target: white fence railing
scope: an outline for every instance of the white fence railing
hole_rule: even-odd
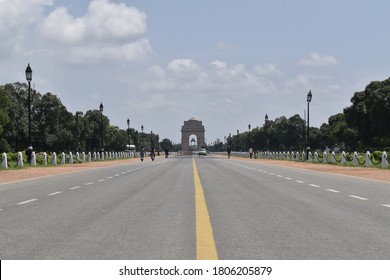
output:
[[[64,164],[71,164],[81,162],[86,162],[99,161],[119,159],[124,159],[129,158],[136,157],[136,153],[132,152],[92,152],[84,153],[86,152],[79,153],[78,151],[74,156],[72,152],[66,155],[63,151],[59,156],[54,152],[49,155],[45,152],[42,153],[40,157],[42,162],[37,163],[37,156],[35,152],[32,152],[31,157],[31,162],[28,164],[31,166],[35,166],[40,165],[45,166],[49,164],[51,165]],[[1,160],[1,169],[7,169],[10,167],[7,154],[3,152]],[[24,161],[23,153],[18,151],[16,161],[16,167],[24,167],[25,162]],[[50,162],[48,161],[50,156]]]
[[[379,160],[375,160],[372,155],[369,151],[365,152],[364,159],[359,159],[359,155],[356,151],[352,154],[347,154],[345,151],[337,155],[335,152],[328,153],[326,152],[320,153],[316,152],[312,153],[300,152],[289,151],[285,152],[277,152],[267,151],[265,152],[259,152],[255,153],[254,158],[267,159],[285,160],[298,161],[306,161],[315,163],[330,164],[334,164],[345,165],[349,162],[352,163],[352,166],[364,166],[369,167],[373,165],[378,166],[384,169],[387,169],[389,165],[387,156],[387,152],[383,151]],[[249,157],[249,152],[232,152],[233,156],[245,157]]]

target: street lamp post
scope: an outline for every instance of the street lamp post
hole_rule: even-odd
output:
[[[31,125],[31,86],[32,74],[32,70],[30,66],[30,64],[29,63],[25,71],[26,79],[28,82],[28,118],[29,128],[28,126],[29,132],[28,130],[29,136],[29,146],[27,152],[27,154],[28,162],[31,163],[31,158],[33,149],[32,144]]]
[[[310,89],[309,92],[307,95],[307,113],[308,111],[307,118],[308,116],[307,121],[307,158],[309,157],[310,145],[310,133],[309,116],[309,105],[312,99],[312,93]]]
[[[129,140],[129,145],[131,145],[131,141],[130,128],[130,121],[128,117],[127,121],[128,131],[127,129]]]
[[[251,126],[252,125],[248,124],[248,147],[246,148],[252,148],[251,139]]]
[[[99,107],[99,110],[101,114],[100,128],[101,132],[101,150],[103,153],[104,149],[103,134],[103,106],[102,101]]]
[[[130,125],[130,121],[128,117],[127,122],[127,127],[128,125],[127,133],[129,140],[129,154],[131,153],[130,151],[131,149],[130,144],[131,146],[131,142],[130,127],[129,129]]]
[[[266,137],[265,136],[266,151],[268,151],[268,116],[266,113],[265,118],[265,135]]]

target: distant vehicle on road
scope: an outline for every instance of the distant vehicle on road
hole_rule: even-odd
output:
[[[202,148],[198,151],[198,155],[200,155],[198,156],[205,155],[206,157],[207,153],[206,149]]]

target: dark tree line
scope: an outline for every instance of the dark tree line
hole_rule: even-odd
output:
[[[98,109],[90,110],[84,113],[79,111],[74,114],[68,111],[57,96],[51,93],[47,93],[43,95],[33,89],[31,96],[32,112],[32,141],[34,150],[39,151],[97,151],[101,149],[101,114]],[[27,149],[28,145],[28,86],[23,83],[14,83],[0,86],[0,152],[22,151]],[[140,133],[136,130],[132,128],[124,130],[117,127],[111,124],[109,118],[103,114],[102,120],[103,132],[103,141],[104,149],[108,151],[122,151],[126,149],[126,145],[132,144],[139,148],[141,143],[146,147],[150,147],[151,144],[158,146],[159,136],[155,134]],[[163,145],[167,145],[167,140],[165,140]]]

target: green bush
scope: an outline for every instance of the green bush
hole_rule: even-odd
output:
[[[374,151],[372,154],[372,159],[374,159],[376,161],[381,161],[382,157],[382,151]]]

